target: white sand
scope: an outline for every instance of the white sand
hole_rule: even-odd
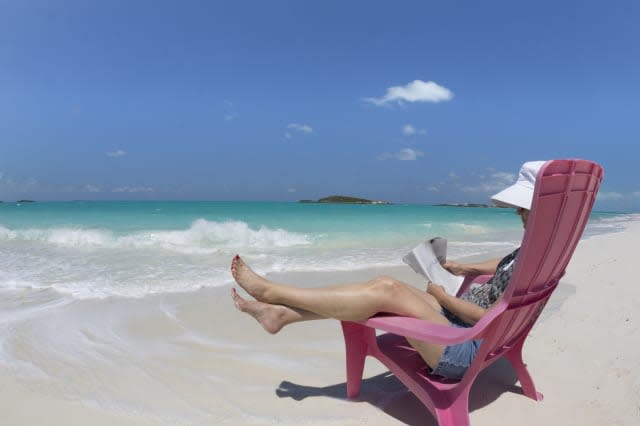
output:
[[[293,325],[274,337],[263,332],[254,320],[234,310],[227,288],[133,300],[84,301],[50,307],[0,329],[0,409],[2,425],[54,425],[285,424],[350,425],[435,424],[427,410],[373,359],[368,360],[361,397],[356,401],[345,400],[344,356],[341,332],[337,321],[325,321]],[[640,290],[634,272],[638,271],[637,243],[640,239],[640,223],[632,222],[624,233],[597,236],[580,243],[565,277],[525,346],[525,358],[538,388],[546,397],[539,403],[519,395],[517,383],[508,363],[500,361],[483,373],[471,392],[471,420],[473,425],[520,424],[640,425],[640,336],[638,312]],[[313,285],[325,282],[364,280],[382,271],[371,271],[337,274],[291,274],[273,278]],[[415,274],[405,268],[383,271],[420,286]]]

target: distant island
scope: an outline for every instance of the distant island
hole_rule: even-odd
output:
[[[370,200],[362,198],[346,196],[338,195],[333,195],[316,200],[318,201],[310,200],[299,200],[300,203],[332,203],[355,204],[368,204],[387,205],[392,204],[386,201],[374,200]]]
[[[36,201],[32,200],[25,199],[21,200],[18,200],[17,203],[33,203]]]

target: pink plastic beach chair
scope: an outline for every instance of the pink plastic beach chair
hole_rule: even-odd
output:
[[[525,395],[536,400],[542,400],[542,394],[537,391],[522,358],[522,348],[528,334],[561,278],[587,223],[603,174],[603,168],[594,162],[583,160],[552,160],[543,166],[538,175],[531,212],[513,275],[501,300],[472,328],[456,328],[434,324],[413,318],[396,316],[377,316],[361,322],[341,322],[346,345],[347,383],[347,396],[353,398],[359,394],[366,355],[375,357],[415,394],[437,419],[439,425],[469,426],[468,400],[470,389],[479,373],[502,356],[506,357],[514,368]],[[435,343],[450,345],[481,338],[483,341],[471,366],[460,381],[446,380],[430,375],[429,369],[420,356],[406,341],[405,336]],[[485,282],[489,277],[466,277],[459,295],[465,291],[472,282]],[[376,328],[389,333],[376,336]]]

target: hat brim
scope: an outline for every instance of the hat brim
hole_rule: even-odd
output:
[[[497,206],[502,207],[524,208],[525,209],[530,210],[533,196],[533,188],[520,183],[516,183],[496,194],[491,197],[491,199]]]

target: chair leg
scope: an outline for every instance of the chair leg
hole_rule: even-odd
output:
[[[348,398],[353,398],[358,396],[360,391],[365,360],[368,350],[368,335],[374,332],[375,339],[375,331],[356,323],[341,321],[345,341],[346,353],[347,393]]]
[[[527,369],[522,357],[522,351],[525,339],[521,339],[510,351],[505,354],[505,356],[510,362],[515,370],[523,390],[524,395],[537,401],[541,401],[543,397],[542,393],[537,392],[531,376]]]
[[[454,402],[449,407],[442,409],[436,407],[436,413],[439,426],[470,426],[469,411],[468,405],[471,382],[465,386],[465,387]]]

